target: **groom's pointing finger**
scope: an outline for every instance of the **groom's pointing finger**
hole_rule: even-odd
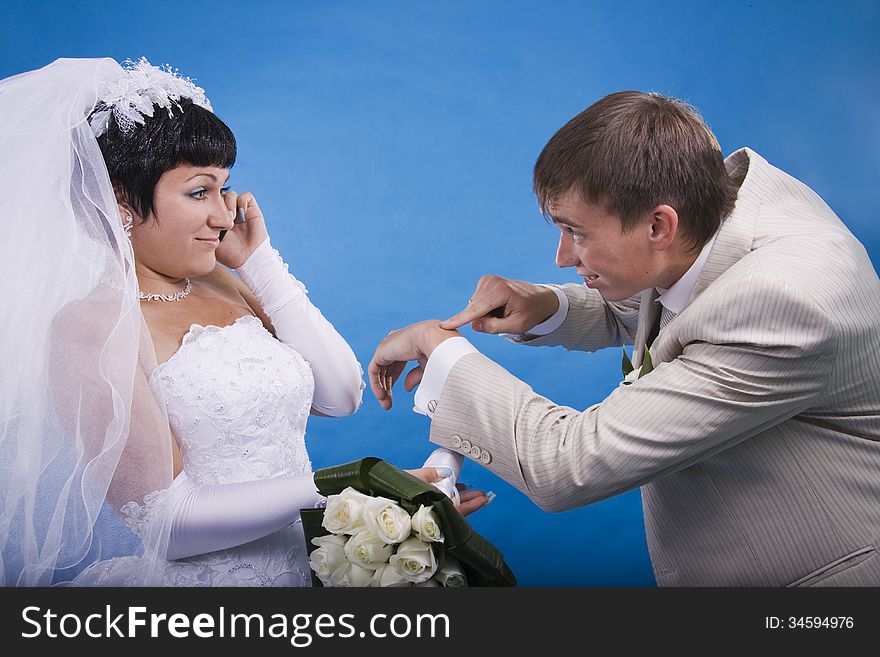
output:
[[[483,285],[483,280],[482,278],[475,291],[469,300],[465,308],[446,320],[440,322],[439,327],[445,330],[455,330],[481,316],[486,311],[481,311],[480,308],[483,304],[480,298]]]
[[[443,321],[438,325],[445,330],[455,330],[481,316],[482,315],[469,307],[461,311],[455,315]]]
[[[470,302],[469,306],[452,317],[444,321],[439,324],[440,328],[448,330],[454,330],[466,324],[473,322],[472,327],[475,330],[485,332],[495,332],[488,329],[484,322],[478,322],[475,320],[483,320],[487,318],[499,317],[503,316],[505,307],[506,299],[492,299],[484,301],[479,300]]]
[[[481,298],[483,295],[477,292],[474,297],[470,299],[467,306],[455,315],[444,321],[439,324],[440,328],[447,330],[454,330],[466,324],[468,324],[494,311],[498,305],[495,300],[488,300]]]

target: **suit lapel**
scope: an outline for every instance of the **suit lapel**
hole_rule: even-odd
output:
[[[688,306],[711,284],[752,249],[760,208],[761,188],[769,164],[750,149],[743,148],[730,155],[725,161],[729,175],[734,178],[744,175],[734,210],[721,225],[718,235],[688,301]],[[642,292],[638,327],[635,338],[632,362],[636,368],[640,367],[646,344],[650,345],[657,332],[661,310],[660,304],[655,302],[659,295],[654,287]]]
[[[739,190],[734,210],[722,224],[715,242],[688,301],[688,306],[713,282],[743,257],[752,250],[760,207],[760,189],[765,168],[769,166],[761,157],[749,149],[743,148],[730,155],[725,161],[729,175],[734,178],[745,175]]]

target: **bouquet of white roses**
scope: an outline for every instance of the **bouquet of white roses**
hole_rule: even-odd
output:
[[[381,496],[371,497],[348,487],[339,494],[328,497],[322,525],[331,535],[313,538],[312,542],[317,548],[310,555],[310,565],[324,586],[403,586],[416,585],[467,586],[466,577],[455,557],[446,556],[444,568],[438,570],[438,560],[431,544],[444,542],[438,517],[431,508],[421,505],[417,512],[411,515],[394,501]]]
[[[514,585],[516,580],[498,551],[475,532],[454,507],[450,499],[439,490],[379,459],[369,458],[353,463],[318,471],[314,477],[319,489],[327,498],[326,508],[301,511],[307,540],[311,543],[310,564],[316,579],[325,587],[350,587]]]

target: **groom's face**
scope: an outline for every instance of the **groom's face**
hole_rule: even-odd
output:
[[[633,230],[624,232],[619,218],[604,211],[600,206],[585,202],[578,191],[570,190],[550,205],[551,218],[560,231],[556,262],[559,267],[575,267],[587,286],[598,291],[604,299],[611,301],[622,300],[652,286],[655,275],[655,254],[650,247],[651,215],[647,215]]]

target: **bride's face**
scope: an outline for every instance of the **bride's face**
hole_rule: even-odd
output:
[[[154,189],[154,209],[145,222],[135,221],[131,236],[138,265],[161,277],[174,278],[193,278],[210,273],[216,265],[215,251],[219,243],[219,231],[231,229],[233,221],[223,199],[229,175],[229,169],[214,167],[203,167],[184,164],[164,172]]]

